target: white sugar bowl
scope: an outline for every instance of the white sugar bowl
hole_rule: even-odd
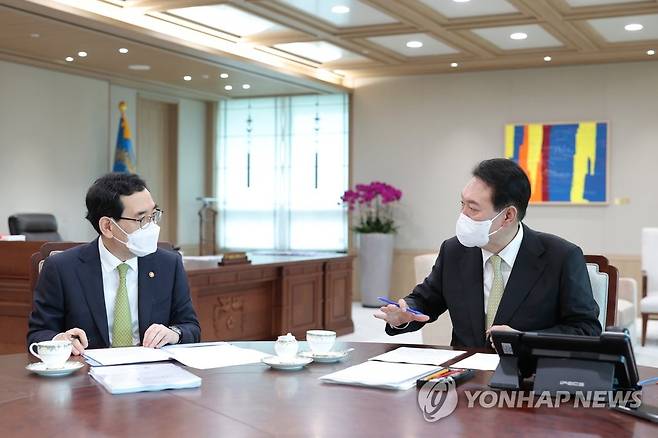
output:
[[[299,348],[298,343],[296,339],[290,332],[285,335],[279,336],[277,340],[274,345],[274,349],[277,355],[278,356],[283,359],[292,359],[296,357]]]

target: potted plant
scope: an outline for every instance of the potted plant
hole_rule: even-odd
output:
[[[394,235],[397,229],[393,217],[393,206],[401,199],[402,191],[388,184],[376,181],[369,184],[357,184],[354,190],[346,190],[341,199],[350,212],[354,212],[356,217],[356,224],[352,229],[358,234],[359,254],[360,289],[363,307],[378,307],[382,304],[376,298],[382,295],[388,296],[390,289],[390,277],[393,259]]]

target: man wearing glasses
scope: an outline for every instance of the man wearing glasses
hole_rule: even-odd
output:
[[[188,283],[180,255],[174,252],[158,249],[159,225],[163,213],[156,205],[144,181],[134,174],[111,173],[96,180],[88,191],[86,196],[87,218],[100,236],[95,241],[46,257],[34,293],[33,311],[30,316],[27,344],[48,340],[72,340],[74,355],[82,354],[85,348],[101,348],[140,345],[156,348],[169,344],[199,342],[200,328],[190,297]]]

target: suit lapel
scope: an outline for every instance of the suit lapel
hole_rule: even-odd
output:
[[[100,255],[98,247],[98,238],[92,242],[88,244],[81,250],[79,258],[82,262],[77,269],[77,273],[85,299],[98,330],[106,346],[110,346],[109,339],[107,313],[105,302],[102,272],[101,268]]]
[[[149,273],[155,271],[153,264],[153,255],[138,258],[138,310],[139,322],[140,340],[143,340],[144,334],[146,330],[151,324],[151,313],[153,305],[153,301],[154,293],[153,289],[154,281],[149,277]]]
[[[544,248],[534,231],[524,225],[524,234],[523,239],[499,306],[494,322],[495,325],[507,325],[517,309],[531,290],[542,273],[546,266],[546,262],[540,257],[544,253]]]
[[[477,345],[484,345],[485,341],[484,294],[483,296],[483,270],[482,253],[480,248],[464,248],[461,258],[459,262],[462,279],[463,288],[470,318],[474,339]]]

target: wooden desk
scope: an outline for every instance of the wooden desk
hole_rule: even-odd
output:
[[[14,437],[59,436],[156,436],[160,438],[186,436],[293,437],[439,437],[564,436],[643,437],[658,436],[658,425],[606,409],[565,406],[515,409],[511,408],[468,408],[464,390],[486,390],[491,372],[478,372],[474,378],[458,387],[459,401],[456,410],[449,416],[431,424],[424,420],[418,407],[416,390],[392,391],[324,384],[317,380],[322,375],[362,362],[370,357],[398,347],[394,344],[350,343],[356,349],[346,362],[335,364],[312,364],[301,371],[291,372],[270,370],[266,365],[258,364],[208,370],[189,370],[203,378],[202,387],[194,389],[131,394],[112,396],[86,374],[86,368],[65,378],[45,378],[34,375],[23,369],[29,359],[23,354],[0,356],[0,422],[6,435]],[[658,385],[651,385],[644,390],[643,402],[658,405]],[[272,342],[238,343],[267,352],[272,351]],[[640,368],[641,378],[658,375],[657,368]]]
[[[276,256],[254,255],[251,264],[208,267],[207,263],[185,262],[194,306],[198,314],[201,327],[202,340],[272,340],[278,335],[290,332],[300,339],[304,338],[306,330],[324,328],[344,334],[354,331],[351,317],[352,295],[352,256],[331,253],[325,254],[318,253],[304,256]],[[30,288],[30,256],[38,251],[44,242],[0,242],[0,354],[24,352],[29,314],[32,308],[32,292]]]

